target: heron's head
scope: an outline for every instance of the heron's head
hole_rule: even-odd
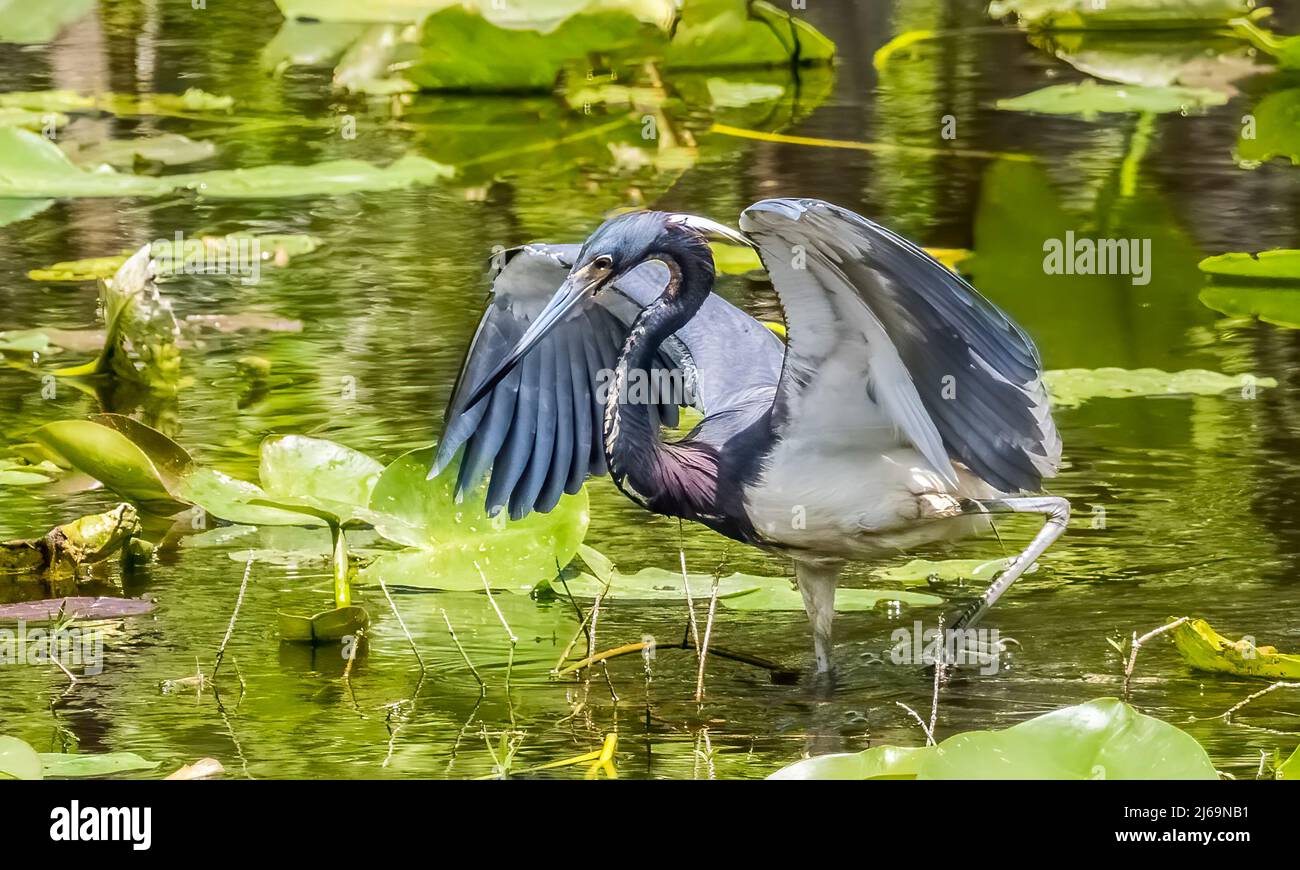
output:
[[[716,235],[749,244],[749,240],[723,225],[696,216],[652,211],[637,211],[616,216],[603,223],[583,245],[565,281],[543,310],[539,313],[510,352],[468,399],[466,407],[472,407],[539,342],[574,311],[581,308],[628,273],[647,262],[657,260],[668,267],[671,276],[660,299],[672,302],[685,286],[700,291],[706,296],[714,278],[714,262],[707,235]]]

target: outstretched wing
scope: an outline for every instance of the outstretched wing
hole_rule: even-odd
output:
[[[788,345],[776,406],[777,426],[796,420],[854,421],[860,429],[893,427],[943,476],[956,483],[952,460],[959,461],[990,485],[1003,492],[1034,491],[1059,465],[1061,443],[1051,417],[1038,354],[1029,336],[966,282],[909,241],[852,212],[818,200],[774,199],[755,203],[742,214],[739,227],[755,241],[787,315]],[[860,390],[865,411],[847,404],[852,390]],[[839,432],[844,437],[872,438],[872,432]]]

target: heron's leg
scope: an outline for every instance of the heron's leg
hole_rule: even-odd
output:
[[[834,615],[834,598],[841,562],[821,563],[803,561],[795,561],[796,578],[813,632],[817,672],[821,674],[829,673],[831,669],[832,630]]]
[[[1045,516],[1045,523],[1031,542],[1022,552],[1016,555],[975,603],[961,612],[950,627],[955,630],[972,626],[982,618],[998,599],[1066,529],[1070,514],[1070,503],[1062,497],[1045,496],[963,501],[963,513],[1036,513]]]

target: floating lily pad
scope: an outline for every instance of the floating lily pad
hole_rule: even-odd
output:
[[[767,778],[773,780],[857,780],[880,779],[916,779],[923,761],[933,753],[934,748],[929,746],[915,747],[879,746],[856,753],[838,753],[812,757],[787,766]]]
[[[1254,285],[1240,286],[1213,284],[1202,289],[1197,298],[1209,308],[1230,316],[1254,318],[1275,325],[1293,329],[1300,329],[1300,285],[1275,287]]]
[[[1094,398],[1111,398],[1169,396],[1212,396],[1234,391],[1239,392],[1246,387],[1272,388],[1277,386],[1276,380],[1270,377],[1232,376],[1198,369],[1170,372],[1152,368],[1128,369],[1106,367],[1095,369],[1072,369],[1050,370],[1043,375],[1055,406],[1072,407]]]
[[[1300,164],[1300,87],[1266,94],[1252,109],[1254,124],[1243,125],[1238,137],[1235,152],[1236,160],[1248,168],[1254,168],[1271,159],[1284,158],[1295,164]]]
[[[733,610],[805,612],[801,593],[789,583],[778,578],[756,578],[767,581],[756,590],[732,597],[720,598],[720,604]],[[881,589],[839,588],[835,595],[835,611],[840,612],[868,612],[876,610],[882,603],[897,602],[909,606],[923,607],[941,605],[945,599],[934,595],[903,590]]]
[[[1249,15],[1253,8],[1252,0],[1104,0],[994,0],[989,7],[989,15],[999,19],[1014,14],[1022,26],[1034,28],[1068,30],[1089,28],[1122,30],[1211,28],[1224,25],[1232,19]]]
[[[604,596],[605,600],[624,601],[684,601],[686,597],[682,574],[678,571],[649,567],[632,574],[613,573]],[[772,581],[788,585],[785,580],[737,573],[719,579],[719,600],[725,600],[757,593]],[[576,597],[594,599],[606,586],[605,580],[586,573],[565,580],[568,591]],[[692,598],[706,600],[712,595],[713,576],[704,574],[688,574]],[[564,588],[557,582],[553,586],[558,592]]]
[[[1255,253],[1228,253],[1203,259],[1198,265],[1201,271],[1213,276],[1238,279],[1265,280],[1272,282],[1300,282],[1300,249],[1276,249]]]
[[[181,165],[209,159],[216,154],[216,147],[212,142],[194,140],[181,134],[165,133],[154,136],[130,140],[106,140],[83,146],[65,146],[65,151],[74,162],[91,167],[106,164],[121,168],[130,168],[138,161],[159,163],[165,165]]]
[[[484,508],[484,492],[480,489],[467,493],[458,504],[454,494],[456,469],[454,465],[432,480],[425,480],[433,459],[433,447],[405,453],[386,468],[370,495],[368,518],[382,537],[411,549],[382,555],[359,572],[358,580],[365,582],[378,578],[391,585],[440,590],[483,590],[482,570],[492,588],[524,591],[553,576],[572,560],[586,532],[589,519],[586,488],[575,495],[565,495],[550,513],[532,513],[520,521],[488,517]]]
[[[91,11],[95,6],[95,0],[44,0],[39,5],[19,0],[0,0],[0,43],[41,44],[53,41],[65,27]]]
[[[42,779],[42,767],[41,758],[28,743],[12,736],[0,735],[0,779],[38,780]]]
[[[35,465],[11,460],[0,460],[0,486],[27,486],[47,484],[60,473],[60,469],[52,463],[47,461]]]
[[[214,95],[197,88],[190,88],[182,94],[140,94],[104,93],[88,95],[69,90],[55,90],[0,93],[0,107],[22,108],[36,111],[85,112],[105,112],[121,115],[147,115],[162,116],[213,113],[228,113],[235,105],[232,97]]]
[[[281,639],[285,641],[318,644],[340,642],[369,626],[369,616],[365,609],[358,606],[348,606],[325,611],[309,617],[281,612],[277,612]]]
[[[1187,663],[1197,670],[1234,674],[1241,676],[1288,680],[1300,679],[1300,655],[1278,653],[1274,647],[1256,645],[1253,638],[1246,637],[1234,642],[1216,632],[1204,619],[1193,619],[1179,626],[1172,633],[1174,644]]]
[[[772,775],[778,779],[855,779],[885,776],[925,779],[1219,779],[1216,770],[1204,750],[1193,737],[1174,726],[1142,714],[1115,698],[1106,698],[1060,709],[1000,731],[975,731],[955,735],[934,746],[911,749],[876,747],[863,753],[834,755],[797,762]]]
[[[131,772],[137,772],[156,769],[161,762],[148,760],[133,752],[93,753],[41,753],[39,757],[42,764],[44,778],[52,779],[91,778]]]
[[[888,568],[876,569],[873,573],[882,579],[912,585],[924,585],[933,580],[952,582],[963,580],[972,580],[984,582],[992,581],[1009,563],[1008,557],[988,560],[974,559],[960,559],[933,561],[922,559],[912,560],[903,565]]]
[[[164,176],[144,176],[112,171],[107,165],[91,171],[74,163],[54,144],[32,131],[13,127],[0,127],[0,197],[31,198],[59,198],[136,196],[159,196],[178,189],[190,189],[203,196],[218,198],[276,198],[396,190],[420,184],[431,184],[455,174],[451,168],[416,155],[404,155],[385,167],[356,160],[337,160],[308,165],[275,165]]]
[[[209,267],[227,270],[230,258],[242,255],[240,249],[245,253],[256,253],[261,259],[278,266],[286,264],[293,257],[310,253],[320,248],[321,240],[315,236],[300,235],[234,233],[223,236],[200,236],[152,243],[148,248],[157,275],[206,272]],[[83,281],[112,277],[133,252],[128,252],[119,255],[58,262],[44,268],[29,270],[28,278],[41,281]],[[219,315],[191,315],[186,322],[224,319]]]
[[[371,494],[385,469],[383,465],[365,454],[328,440],[298,435],[284,435],[265,438],[260,448],[259,479],[271,499],[299,503],[320,508],[336,515],[341,523],[364,515],[371,498]]]
[[[43,131],[46,127],[60,128],[66,125],[70,120],[67,115],[55,112],[40,112],[32,110],[14,107],[0,107],[0,126],[8,126],[21,127],[38,132]]]
[[[997,100],[997,109],[1056,115],[1077,115],[1089,119],[1101,114],[1186,112],[1224,104],[1228,98],[1227,94],[1214,90],[1173,86],[1100,85],[1090,80],[1080,84],[1053,85],[1015,98]]]

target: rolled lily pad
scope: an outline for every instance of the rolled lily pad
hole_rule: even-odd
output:
[[[231,477],[215,469],[195,466],[178,479],[175,490],[178,496],[201,507],[210,515],[229,522],[247,525],[292,525],[325,526],[327,521],[298,512],[273,507],[262,503],[273,499],[261,486]]]
[[[1003,110],[1059,115],[1077,115],[1089,120],[1100,114],[1185,112],[1225,104],[1229,95],[1215,90],[1174,86],[1101,85],[1090,80],[1080,84],[1053,85],[1015,98],[997,100],[996,107]]]
[[[33,572],[47,572],[51,574],[74,573],[82,565],[102,561],[118,551],[140,532],[141,528],[135,508],[124,502],[111,511],[86,516],[53,528],[41,538],[0,542],[0,575]]]
[[[1209,308],[1229,316],[1254,318],[1274,325],[1292,329],[1300,329],[1300,284],[1276,287],[1253,285],[1240,286],[1213,284],[1202,289],[1197,298]]]
[[[878,569],[872,572],[877,576],[890,581],[916,585],[925,585],[933,579],[951,582],[962,580],[991,581],[1009,562],[1008,557],[988,560],[974,559],[959,559],[936,561],[917,559],[900,566]]]
[[[493,589],[524,591],[553,576],[573,559],[589,523],[587,491],[564,496],[550,513],[533,513],[518,521],[510,521],[502,514],[496,519],[486,516],[482,489],[467,493],[459,504],[455,498],[456,465],[446,469],[437,479],[425,480],[433,458],[433,447],[405,453],[384,469],[370,496],[368,518],[383,538],[412,549],[382,555],[358,573],[361,582],[383,579],[388,584],[417,588],[464,591],[484,589],[480,569]]]
[[[0,486],[27,486],[47,484],[61,473],[59,468],[49,461],[33,465],[28,463],[9,460],[0,460]]]
[[[185,451],[165,436],[135,421],[113,415],[100,415],[93,419],[59,421],[45,425],[33,433],[34,440],[66,459],[72,466],[98,480],[110,489],[147,512],[162,516],[172,515],[188,505],[171,494],[169,483],[174,484],[189,467],[189,457]]]
[[[359,606],[348,606],[322,612],[309,617],[281,612],[277,612],[281,639],[285,641],[318,644],[340,642],[369,626],[369,616],[365,609]]]
[[[1193,619],[1175,628],[1172,635],[1175,646],[1188,664],[1198,670],[1233,674],[1241,676],[1288,680],[1300,679],[1300,655],[1278,653],[1274,647],[1256,645],[1253,638],[1246,637],[1234,642],[1216,632],[1204,619]]]
[[[93,778],[131,772],[137,772],[156,769],[162,762],[148,760],[132,752],[93,753],[40,753],[44,779]]]
[[[41,758],[29,744],[15,737],[0,734],[0,779],[38,780],[42,779],[42,765]]]
[[[1001,731],[974,731],[955,735],[934,746],[911,749],[878,746],[863,753],[834,755],[797,762],[771,776],[775,779],[854,779],[884,776],[966,780],[977,779],[1218,779],[1217,772],[1201,745],[1190,735],[1169,724],[1140,713],[1116,698],[1103,698],[1080,705],[1059,709]]]
[[[1277,386],[1276,380],[1270,377],[1232,376],[1198,369],[1170,372],[1152,368],[1126,369],[1106,367],[1097,369],[1072,369],[1050,370],[1043,374],[1054,405],[1061,407],[1074,407],[1092,398],[1112,398],[1166,396],[1213,396],[1250,387],[1272,388]]]

